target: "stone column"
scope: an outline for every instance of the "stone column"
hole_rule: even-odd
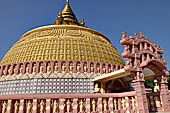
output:
[[[145,89],[144,82],[144,75],[141,71],[139,72],[134,72],[133,75],[134,79],[133,77],[134,88],[136,92],[137,102],[137,106],[138,104],[137,108],[137,112],[142,113],[149,113],[147,101]]]
[[[8,100],[8,104],[6,113],[11,113],[12,109],[12,100]]]
[[[102,110],[102,106],[103,102],[102,104],[102,98],[98,98],[97,105],[97,112],[99,113],[103,113]]]
[[[46,112],[44,113],[50,113],[51,107],[51,99],[46,99]]]
[[[20,100],[19,112],[17,113],[24,113],[24,99]]]
[[[114,109],[113,105],[114,107],[113,98],[110,97],[108,101],[108,109],[110,113],[115,113],[113,112],[114,110]]]
[[[33,99],[32,107],[33,105],[32,109],[32,113],[37,113],[37,108],[38,102],[37,104],[37,99]]]
[[[86,113],[90,113],[90,98],[86,98],[86,99],[85,112]]]
[[[166,111],[164,112],[170,111],[170,105],[169,94],[168,85],[167,78],[166,74],[162,74],[161,78],[160,87],[160,95],[162,106],[162,111]],[[168,74],[169,76],[169,73]]]
[[[64,99],[60,98],[62,99],[59,99],[59,113],[65,113],[65,106]]]
[[[76,98],[73,99],[73,105],[72,103],[73,109],[73,113],[78,113],[78,99]]]

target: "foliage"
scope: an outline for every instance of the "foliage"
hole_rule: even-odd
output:
[[[154,79],[150,79],[152,80],[146,80],[144,84],[145,84],[145,87],[148,88],[154,89],[155,83],[154,84]]]
[[[154,84],[154,79],[150,79],[152,80],[146,80],[145,83],[145,87],[148,88],[154,89],[155,83]],[[170,91],[170,76],[169,74],[168,81],[168,88]],[[170,71],[169,70],[169,72],[170,72]]]

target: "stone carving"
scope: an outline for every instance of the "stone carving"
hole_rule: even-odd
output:
[[[57,113],[58,111],[58,105],[57,100],[54,100],[53,105],[53,113]]]
[[[95,112],[96,110],[96,103],[94,98],[92,101],[92,111]]]
[[[83,101],[84,100],[80,99],[79,105],[80,109],[79,112],[83,112]]]
[[[7,109],[7,102],[5,100],[2,104],[2,113],[6,113]]]
[[[107,100],[105,98],[103,101],[103,107],[104,111],[107,111]]]
[[[19,108],[19,104],[17,100],[14,105],[14,113],[18,113]]]
[[[30,100],[26,103],[26,113],[31,113],[32,109],[32,104]]]
[[[71,103],[69,98],[66,102],[66,104],[67,110],[66,108],[67,113],[69,113],[71,108]]]
[[[100,93],[100,89],[98,83],[96,83],[94,89],[95,94],[96,93]]]
[[[44,108],[44,106],[45,104],[43,100],[41,100],[40,105],[40,113],[44,113],[45,106]]]

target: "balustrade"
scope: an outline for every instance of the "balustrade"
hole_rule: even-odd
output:
[[[0,110],[3,113],[32,113],[60,113],[83,113],[87,112],[96,113],[104,113],[123,112],[137,112],[136,109],[137,105],[136,102],[135,91],[131,92],[119,93],[109,94],[111,93],[102,94],[67,94],[47,95],[22,95],[10,96],[11,100],[6,100],[10,97],[8,96],[0,96],[1,109]]]

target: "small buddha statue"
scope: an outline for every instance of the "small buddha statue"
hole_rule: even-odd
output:
[[[36,73],[36,65],[33,65],[33,73]]]
[[[81,72],[81,68],[80,64],[77,64],[77,72]]]
[[[88,71],[87,64],[85,64],[84,67],[84,72],[87,72]]]
[[[2,113],[6,113],[7,109],[7,102],[5,100],[2,105]]]
[[[73,63],[70,63],[69,70],[71,74],[73,71]]]
[[[44,68],[42,63],[41,62],[40,68],[40,72],[43,73],[43,68]]]
[[[94,68],[92,64],[90,68],[91,69],[91,73],[95,72],[94,71]]]
[[[83,100],[81,99],[79,103],[80,110],[78,111],[83,112]]]
[[[51,65],[52,64],[48,63],[47,70],[47,72],[51,72]]]
[[[15,65],[14,70],[14,74],[16,74],[17,73],[17,69]]]
[[[23,65],[21,65],[20,68],[20,73],[24,72],[23,71]]]
[[[30,100],[29,100],[26,105],[26,113],[31,113],[32,108],[32,104]]]
[[[45,107],[44,106],[45,104],[43,100],[41,100],[40,105],[40,113],[44,113],[44,109]]]
[[[62,66],[62,72],[66,72],[66,69],[65,62]]]
[[[57,62],[54,68],[54,72],[58,72],[59,71],[59,67]]]
[[[29,65],[27,65],[26,68],[26,73],[29,73]]]
[[[11,74],[11,65],[8,70],[8,74]]]
[[[57,100],[54,100],[53,107],[53,113],[57,113],[58,111],[58,105]]]
[[[67,110],[66,108],[67,112],[68,113],[70,112],[71,104],[70,100],[68,99],[66,103]]]
[[[14,105],[14,113],[18,113],[19,108],[19,104],[17,100]]]
[[[103,107],[104,111],[107,111],[107,102],[105,98],[103,101]]]
[[[96,83],[94,88],[94,92],[97,93],[101,92],[100,91],[100,87],[99,89],[98,83]]]
[[[94,98],[92,101],[92,111],[95,112],[96,110],[96,103]]]

